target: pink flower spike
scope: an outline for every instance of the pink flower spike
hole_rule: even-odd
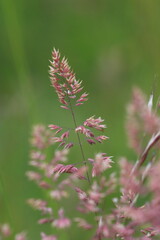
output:
[[[78,102],[83,102],[88,100],[88,98],[85,98],[89,95],[87,93],[83,93],[77,101]]]
[[[89,95],[87,93],[83,93],[80,98],[85,98]]]
[[[61,136],[61,139],[68,138],[69,136],[69,131],[66,131],[68,132],[64,132]]]
[[[69,143],[67,144],[66,144],[64,148],[67,149],[69,149],[75,145],[73,143]]]
[[[75,106],[79,106],[83,104],[84,103],[79,103],[75,104]]]
[[[59,217],[59,218],[53,221],[52,226],[56,227],[61,229],[70,227],[71,223],[70,219],[69,219],[65,217],[64,216],[64,210],[62,209],[60,209],[58,213]]]
[[[60,137],[53,137],[52,139],[54,140],[52,141],[56,143],[57,142],[63,142],[63,139]]]
[[[85,98],[81,98],[76,101],[78,102],[83,102],[89,100]]]
[[[55,133],[57,134],[58,133],[63,130],[62,129],[62,128],[56,125],[49,125],[48,127],[52,130],[57,130]]]
[[[105,140],[109,138],[108,137],[103,135],[101,136],[95,137],[96,140],[100,143],[101,143]]]
[[[73,167],[75,166],[71,164],[69,165],[57,164],[53,170],[53,172],[57,173],[55,172],[60,173],[75,173],[79,170],[75,167]]]
[[[101,131],[105,128],[106,128],[106,125],[103,125],[101,124],[104,120],[99,117],[100,118],[95,119],[93,115],[92,117],[88,118],[84,123],[84,126],[88,126],[89,127],[94,128]]]
[[[66,106],[62,105],[60,107],[64,109],[68,110],[70,109]]]
[[[60,127],[56,125],[54,125],[52,124],[48,126],[51,130],[59,129]]]
[[[75,132],[79,132],[83,134],[87,137],[94,137],[94,134],[88,129],[83,126],[78,126],[75,130]]]
[[[76,95],[73,95],[71,96],[68,97],[72,99],[76,98]]]
[[[51,83],[55,90],[58,96],[60,103],[61,103],[67,107],[61,106],[62,107],[68,110],[68,98],[72,98],[74,99],[79,92],[84,88],[80,85],[82,85],[82,81],[80,81],[76,80],[76,76],[75,75],[71,69],[66,58],[60,59],[60,54],[54,49],[52,53],[52,61],[50,61],[50,64],[49,71]]]
[[[96,154],[94,162],[91,161],[93,159],[89,159],[89,161],[90,161],[93,163],[92,176],[93,177],[100,175],[102,172],[109,168],[111,168],[111,165],[110,165],[113,161],[112,162],[111,157],[105,156],[107,154],[103,153],[99,153],[97,154]]]

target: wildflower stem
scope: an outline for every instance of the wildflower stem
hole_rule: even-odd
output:
[[[78,132],[76,133],[77,135],[77,137],[81,152],[83,160],[84,165],[87,166],[86,160],[82,145],[80,137]],[[74,122],[75,128],[77,128],[77,124],[75,116],[71,102],[69,97],[68,96],[68,101],[69,103],[72,116]],[[88,169],[86,172],[88,182],[89,182],[90,185],[91,183],[89,175],[88,171]]]
[[[150,149],[160,140],[160,133],[159,131],[156,135],[151,138],[146,147],[144,151],[141,156],[141,158],[138,165],[141,166],[143,164],[147,157]]]
[[[139,160],[135,165],[133,170],[132,173],[133,174],[138,168],[142,166],[146,159],[150,150],[160,139],[160,131],[152,137],[149,141]]]

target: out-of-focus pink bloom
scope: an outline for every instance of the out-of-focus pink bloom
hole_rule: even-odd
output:
[[[132,219],[132,223],[136,225],[145,225],[149,224],[153,229],[153,230],[157,230],[154,232],[158,234],[160,233],[160,222],[159,215],[157,214],[160,210],[160,208],[159,204],[160,200],[159,199],[155,199],[150,202],[150,203],[140,207],[130,206],[124,206],[120,209],[124,214],[127,217],[131,219]]]
[[[41,240],[57,240],[57,237],[54,235],[46,235],[46,234],[42,232],[41,235]]]
[[[87,194],[82,190],[78,187],[76,187],[75,190],[78,194],[80,200],[85,201],[88,199]]]
[[[106,187],[107,187],[107,191],[105,191],[105,194],[108,195],[114,192],[117,185],[117,182],[118,180],[116,176],[115,172],[114,172],[110,174],[109,178],[106,182],[106,184],[103,182],[100,183],[105,185],[103,186]]]
[[[136,153],[140,154],[142,151],[142,147],[140,143],[141,140],[140,135],[140,128],[138,124],[135,120],[135,119],[131,117],[130,121],[129,119],[126,125],[127,133],[129,142],[129,146],[133,148],[136,152]]]
[[[80,204],[77,209],[81,212],[83,213],[92,212],[97,212],[99,211],[99,207],[98,209],[96,201],[91,198],[90,197],[89,195],[79,188],[77,186],[75,189],[78,194],[78,196],[80,200]]]
[[[47,206],[47,202],[40,199],[32,199],[34,198],[30,199],[27,201],[33,208],[38,210],[42,209],[42,208]]]
[[[55,155],[53,161],[53,162],[57,162],[61,161],[62,162],[66,162],[67,160],[67,156],[69,152],[69,150],[67,149],[61,149],[63,150],[59,150],[55,151]]]
[[[73,219],[76,220],[74,221],[78,223],[78,227],[80,227],[84,229],[89,230],[93,228],[94,227],[85,220],[86,219],[78,218]]]
[[[45,169],[45,175],[47,178],[51,178],[54,172],[54,167],[55,167],[54,163],[52,164],[48,164],[46,165],[44,171]],[[57,177],[58,177],[58,176],[57,175]]]
[[[46,129],[45,126],[41,125],[36,125],[35,127],[34,125],[33,132],[33,136],[31,140],[32,145],[35,147],[39,149],[43,149],[47,146],[51,144],[51,137],[50,139],[51,133],[50,134],[49,130]]]
[[[139,239],[142,240],[151,240],[154,239],[147,236],[145,236]],[[132,240],[132,239],[131,238],[131,240]],[[133,240],[134,240],[134,239],[133,238]]]
[[[38,220],[38,224],[42,224],[54,222],[52,221],[55,219],[51,218],[43,218]]]
[[[16,233],[15,240],[27,240],[27,236],[25,232],[20,232],[22,233],[17,234]]]
[[[100,123],[104,122],[104,120],[100,117],[96,119],[97,118],[93,118],[95,117],[93,116],[89,118],[84,122],[84,126],[88,126],[89,127],[94,128],[101,131],[106,128],[106,125]]]
[[[98,224],[98,229],[97,227],[96,233],[93,239],[96,240],[103,239],[104,238],[108,238],[109,236],[109,230],[108,226],[104,223],[102,217],[100,216]]]
[[[128,238],[126,237],[130,237],[128,239],[134,234],[134,230],[133,228],[126,225],[124,225],[120,223],[115,223],[114,225],[113,223],[113,228],[117,235],[117,237],[119,237],[123,239],[127,239]]]
[[[42,161],[44,162],[40,161],[42,162],[35,160],[33,160],[29,162],[30,165],[38,168],[39,169],[44,170],[46,167],[46,162]]]
[[[121,172],[120,177],[120,182],[122,187],[121,191],[122,191],[121,201],[124,203],[131,203],[134,199],[137,193],[143,192],[143,188],[140,180],[138,176],[138,172],[135,172],[135,174],[131,174],[131,173],[133,169],[133,164],[130,162],[126,160],[128,159],[123,158],[119,160]],[[127,182],[126,180],[127,178]]]
[[[42,188],[46,189],[50,189],[51,187],[51,185],[45,181],[40,181],[38,185]]]
[[[28,171],[27,173],[26,171],[26,176],[27,176],[29,180],[31,180],[39,182],[41,178],[41,175],[39,173],[32,171]]]
[[[107,154],[104,153],[99,153],[95,155],[95,159],[87,159],[93,164],[92,173],[92,177],[98,176],[99,175],[104,171],[109,168],[111,168],[111,165],[110,165],[113,161],[112,162],[111,157],[105,155]]]
[[[56,189],[58,190],[54,190],[50,192],[51,199],[52,198],[58,200],[62,199],[64,196],[65,198],[68,197],[68,193],[67,192],[63,190],[60,190]]]
[[[40,210],[43,214],[52,214],[52,208],[47,207],[47,202],[40,199],[28,199],[27,203],[33,208],[36,210]]]
[[[64,216],[64,210],[62,209],[60,209],[58,213],[59,217],[59,218],[54,220],[52,224],[53,226],[61,229],[63,228],[67,228],[70,227],[71,223],[70,219],[69,219],[65,217]]]
[[[147,227],[149,228],[142,229],[141,232],[148,237],[152,237],[158,235],[160,232],[160,230],[156,229],[152,227]]]
[[[77,169],[79,170],[74,174],[70,176],[70,179],[75,180],[79,179],[83,179],[86,180],[87,178],[85,176],[86,173],[88,168],[86,167],[88,166],[83,166]]]
[[[3,223],[5,224],[0,225],[0,231],[4,237],[9,237],[11,234],[11,229],[8,223]]]
[[[91,189],[89,192],[89,198],[93,200],[96,204],[100,204],[98,203],[102,200],[101,199],[105,197],[105,194],[101,192],[100,193],[100,188],[97,183],[98,182],[93,182]]]
[[[41,160],[42,161],[43,159],[44,161],[46,156],[39,151],[32,151],[31,154],[31,158],[34,160]]]
[[[133,94],[131,102],[128,106],[127,109],[127,113],[128,113],[127,117],[127,121],[126,125],[129,142],[130,146],[138,153],[142,152],[141,146],[141,142],[144,132],[150,136],[160,130],[160,119],[156,114],[151,108],[152,104],[152,98],[150,102],[149,100],[149,106],[144,95],[138,88],[133,89]]]
[[[160,195],[160,183],[159,185],[160,181],[160,162],[158,162],[154,164],[151,168],[149,176],[149,186],[150,190],[155,194],[153,195],[157,197],[158,195],[160,199],[159,193]]]
[[[157,202],[153,200],[152,199],[151,203],[145,205],[140,207],[130,206],[125,206],[127,205],[122,206],[119,210],[124,214],[125,218],[130,218],[133,225],[134,226],[144,226],[148,224],[152,229],[153,234],[155,235],[159,235],[160,231],[160,221],[158,213],[160,209],[159,205],[159,201]],[[152,236],[149,234],[147,234],[147,236]],[[142,228],[143,230],[143,227]]]

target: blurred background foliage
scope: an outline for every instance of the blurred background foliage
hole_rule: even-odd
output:
[[[157,96],[160,90],[158,85],[160,69],[160,30],[159,26],[160,20],[160,0],[140,0],[131,1],[123,0],[119,1],[107,0],[27,0],[0,0],[0,7],[1,50],[0,59],[1,68],[0,93],[0,157],[0,172],[4,187],[1,186],[0,199],[0,222],[10,221],[15,231],[28,230],[30,239],[38,239],[40,227],[36,224],[37,215],[26,203],[26,198],[41,196],[41,191],[26,179],[25,173],[28,169],[29,149],[29,141],[32,125],[37,123],[66,125],[70,120],[70,115],[60,108],[54,91],[50,86],[48,75],[48,68],[52,47],[59,48],[61,53],[67,57],[78,78],[84,81],[85,90],[90,93],[89,102],[77,110],[77,118],[80,122],[92,115],[100,116],[105,119],[108,127],[107,134],[111,139],[98,149],[94,147],[88,150],[92,154],[100,149],[115,157],[115,162],[114,168],[116,168],[119,156],[125,155],[132,159],[136,159],[134,153],[127,149],[127,143],[124,126],[125,116],[125,107],[130,98],[132,87],[139,86],[149,95],[154,83]]]

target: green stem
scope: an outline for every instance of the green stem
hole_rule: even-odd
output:
[[[83,160],[83,162],[85,165],[86,167],[87,165],[86,160],[84,152],[81,141],[79,133],[77,131],[76,135],[77,133],[77,137],[81,152]],[[68,96],[68,101],[69,103],[72,116],[75,127],[76,128],[77,128],[77,124],[75,116],[71,102]],[[88,181],[91,186],[91,181],[89,175],[88,170],[86,171],[87,179]]]
[[[137,161],[131,173],[132,176],[134,172],[141,167],[147,158],[148,155],[150,150],[160,139],[160,130],[158,133],[153,136],[152,137],[149,141],[145,149],[141,155],[140,159]]]

